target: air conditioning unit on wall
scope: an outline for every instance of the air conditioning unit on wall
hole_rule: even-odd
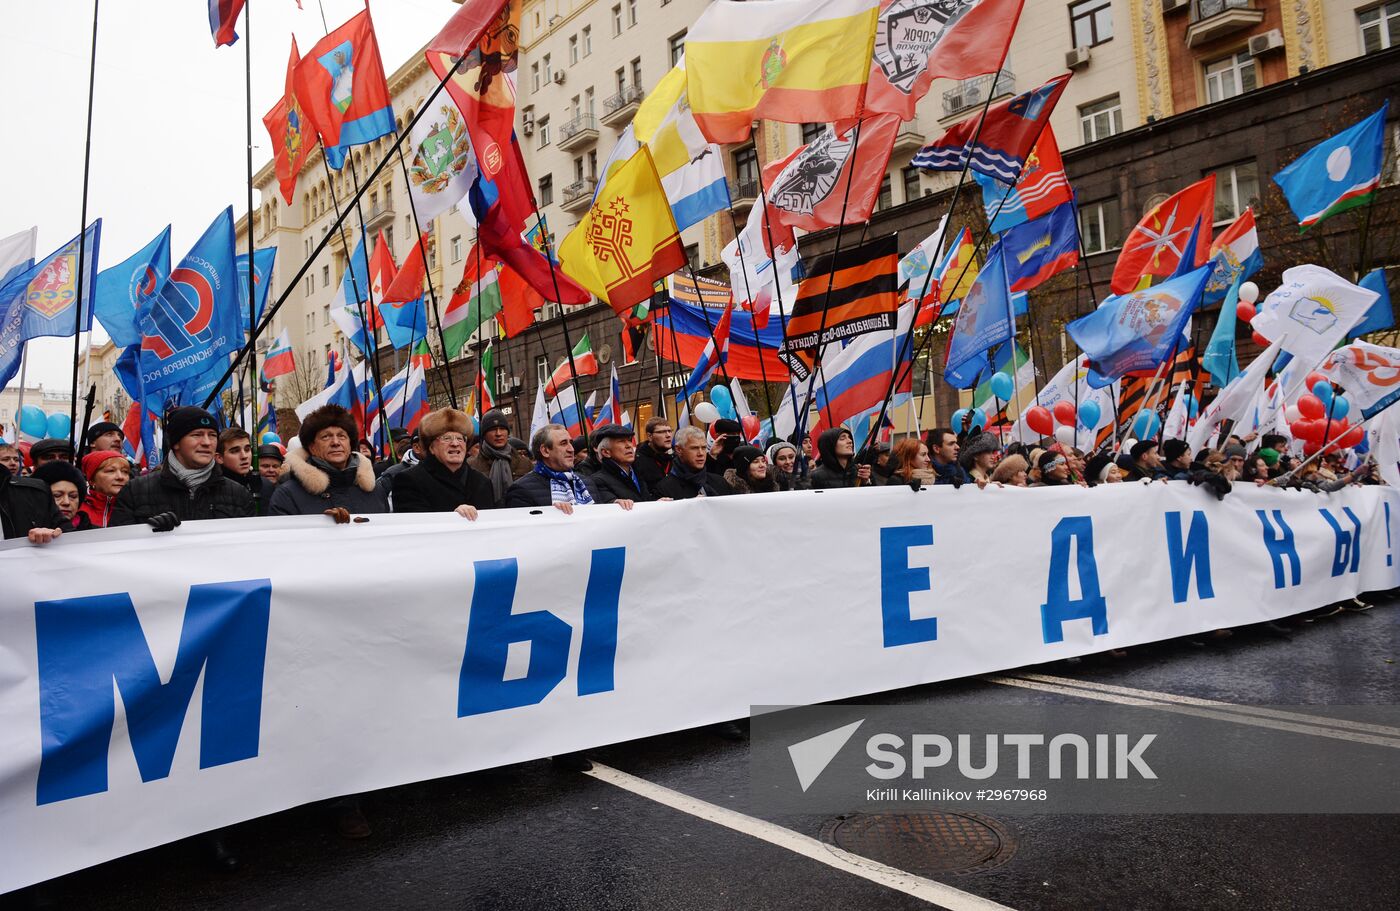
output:
[[[1264,33],[1250,37],[1248,44],[1248,50],[1251,56],[1260,56],[1271,51],[1282,49],[1284,45],[1283,35],[1279,29],[1273,29]]]
[[[553,73],[553,83],[561,85],[565,82],[566,75],[563,70],[559,70]]]
[[[1066,68],[1073,70],[1087,66],[1089,64],[1091,55],[1091,49],[1086,46],[1080,46],[1072,49],[1066,53]]]

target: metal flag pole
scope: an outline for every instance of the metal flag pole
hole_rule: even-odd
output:
[[[87,109],[77,270],[76,278],[77,286],[74,310],[74,339],[70,405],[70,442],[76,454],[79,430],[77,416],[79,358],[81,354],[82,321],[86,276],[88,271],[86,241],[90,177],[95,84],[95,72],[100,0],[94,0]]]

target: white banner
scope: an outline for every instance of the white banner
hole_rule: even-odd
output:
[[[78,533],[43,548],[8,541],[0,553],[0,892],[189,835],[314,801],[582,749],[745,716],[753,704],[808,704],[990,672],[1279,617],[1400,583],[1391,518],[1400,498],[1391,488],[1353,488],[1331,495],[1240,487],[1221,502],[1197,487],[1160,483],[1060,490],[888,487],[607,507],[484,512],[474,524],[452,514],[384,516],[337,527],[318,517],[193,522],[159,536],[142,527]]]

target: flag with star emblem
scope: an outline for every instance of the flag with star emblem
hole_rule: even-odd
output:
[[[1211,174],[1177,193],[1151,209],[1131,232],[1124,243],[1112,277],[1111,288],[1114,294],[1123,295],[1133,291],[1144,276],[1169,276],[1176,272],[1193,227],[1200,222],[1202,231],[1197,241],[1195,266],[1205,265],[1210,253],[1215,195],[1215,175]]]

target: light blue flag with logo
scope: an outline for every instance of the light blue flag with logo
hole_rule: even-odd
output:
[[[1014,325],[1012,296],[1009,288],[1003,250],[999,242],[988,253],[982,268],[972,286],[962,300],[948,345],[946,362],[945,379],[962,389],[975,384],[977,376],[968,377],[961,371],[969,362],[980,359],[979,365],[985,363],[985,351],[1011,339]]]
[[[139,309],[159,293],[170,273],[170,228],[168,224],[153,240],[122,263],[103,270],[97,276],[95,291],[94,315],[118,348],[141,344],[141,332],[137,321]]]
[[[1240,279],[1236,278],[1230,285],[1220,309],[1216,325],[1201,359],[1202,366],[1209,372],[1212,384],[1222,389],[1240,373],[1236,351],[1236,331],[1238,296]]]

